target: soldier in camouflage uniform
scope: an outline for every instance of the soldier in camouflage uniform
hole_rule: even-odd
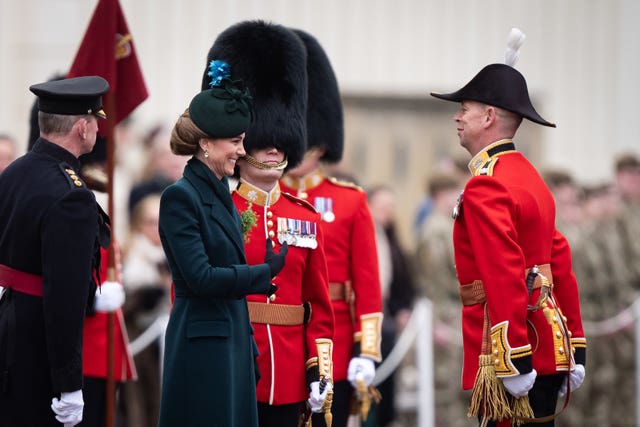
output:
[[[624,235],[619,228],[621,204],[616,191],[611,185],[605,184],[585,189],[584,209],[585,217],[580,243],[575,247],[573,262],[575,274],[581,284],[581,303],[582,315],[585,320],[596,323],[612,317],[628,307],[634,300],[633,290],[630,285],[631,271],[623,256],[624,250]],[[608,333],[589,333],[592,342],[587,373],[589,380],[585,382],[580,392],[571,395],[572,404],[566,409],[567,415],[560,418],[558,425],[562,427],[591,425],[617,427],[635,424],[634,399],[621,399],[620,396],[635,396],[634,339],[632,328]]]
[[[542,174],[543,178],[553,195],[556,205],[556,226],[565,236],[572,247],[579,244],[580,239],[583,234],[583,229],[584,218],[582,206],[583,191],[567,171],[551,169],[546,171]]]
[[[615,168],[616,186],[623,202],[623,207],[619,222],[620,233],[624,239],[624,247],[625,263],[631,270],[631,284],[635,290],[640,290],[640,239],[637,238],[640,236],[640,160],[635,156],[631,154],[620,156],[616,161]]]
[[[464,184],[452,175],[443,174],[433,176],[429,181],[429,192],[433,201],[433,210],[423,224],[416,249],[415,264],[420,293],[430,299],[433,303],[434,329],[434,382],[435,388],[436,426],[466,426],[470,425],[466,415],[469,397],[467,392],[462,391],[459,385],[460,370],[462,365],[461,328],[461,304],[457,288],[457,282],[454,262],[452,232],[453,227],[452,210]]]

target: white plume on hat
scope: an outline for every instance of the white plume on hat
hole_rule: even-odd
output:
[[[519,50],[526,38],[526,36],[520,29],[516,28],[512,28],[508,36],[507,44],[507,48],[505,52],[505,64],[514,67],[518,59],[519,55]]]

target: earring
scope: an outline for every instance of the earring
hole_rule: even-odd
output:
[[[204,154],[205,158],[208,158],[209,156],[208,150],[204,150]]]

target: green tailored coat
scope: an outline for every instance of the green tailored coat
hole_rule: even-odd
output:
[[[175,299],[166,333],[160,419],[160,427],[189,426],[236,426],[240,427],[257,426],[256,383],[255,359],[257,352],[245,298],[247,294],[267,293],[270,285],[270,270],[266,264],[248,266],[245,260],[241,222],[230,196],[226,176],[221,181],[200,161],[194,158],[187,163],[183,177],[164,191],[161,199],[159,223],[160,237],[170,266],[175,292]]]

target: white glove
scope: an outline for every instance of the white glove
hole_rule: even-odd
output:
[[[83,410],[84,404],[82,390],[78,390],[73,392],[62,392],[60,399],[56,398],[53,398],[51,408],[56,415],[55,417],[59,422],[64,424],[64,427],[72,427],[78,424],[82,421]]]
[[[122,306],[125,300],[125,295],[123,287],[120,283],[112,281],[106,281],[96,290],[94,307],[97,312],[111,312],[116,310]]]
[[[583,364],[577,364],[574,370],[570,371],[569,376],[569,382],[571,391],[575,391],[582,385],[585,375],[585,369]],[[562,397],[566,394],[567,390],[567,378],[565,377],[559,391],[558,396]]]
[[[311,391],[309,396],[308,403],[313,413],[317,413],[321,412],[323,404],[328,392],[332,389],[332,384],[329,380],[326,384],[324,391],[320,394],[319,385],[320,385],[319,381],[315,381],[310,384]]]
[[[348,380],[354,388],[357,388],[357,384],[356,380],[361,378],[364,382],[365,386],[371,385],[375,376],[375,366],[373,361],[365,357],[353,357],[350,361],[348,368]]]
[[[528,394],[529,390],[533,387],[537,373],[534,368],[532,371],[526,374],[523,374],[510,377],[505,377],[501,378],[504,386],[510,394],[517,398],[522,397]]]

